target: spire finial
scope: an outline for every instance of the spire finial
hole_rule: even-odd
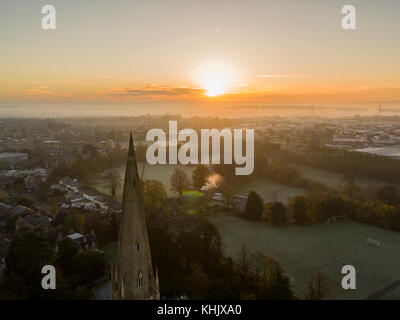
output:
[[[131,131],[130,133],[130,137],[129,146],[128,157],[134,157],[135,155],[134,145],[133,140],[133,136]]]

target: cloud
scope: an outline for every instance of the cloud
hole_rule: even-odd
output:
[[[26,95],[29,96],[50,96],[54,93],[49,90],[48,89],[47,91],[48,87],[41,86],[39,87],[33,88],[26,91]]]
[[[196,88],[183,87],[161,86],[152,86],[150,85],[145,87],[139,88],[130,88],[116,89],[106,94],[107,96],[120,97],[181,97],[190,96],[190,97],[203,95],[205,91],[204,89]]]

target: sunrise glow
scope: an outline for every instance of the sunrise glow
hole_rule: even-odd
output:
[[[205,90],[205,95],[209,97],[214,97],[218,96],[223,95],[232,90],[239,77],[238,72],[235,67],[231,64],[227,62],[214,61],[202,64],[195,70],[194,75],[195,81],[201,88]]]

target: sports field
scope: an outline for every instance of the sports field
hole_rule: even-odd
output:
[[[219,230],[223,239],[225,253],[234,258],[243,244],[252,252],[259,251],[279,262],[285,271],[295,278],[294,292],[299,298],[303,298],[305,289],[311,275],[321,274],[324,279],[323,283],[326,288],[326,299],[364,299],[378,293],[378,298],[400,299],[400,287],[391,288],[396,281],[400,279],[400,233],[394,232],[369,225],[351,221],[340,222],[329,224],[321,224],[309,226],[298,226],[292,225],[277,227],[261,222],[253,222],[229,216],[222,215],[211,219]],[[341,267],[348,264],[355,266],[357,273],[356,290],[343,290],[341,286]],[[381,247],[370,246],[366,243],[367,237],[381,241]]]

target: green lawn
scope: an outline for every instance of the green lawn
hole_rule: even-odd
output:
[[[321,224],[309,226],[299,226],[291,225],[279,227],[272,226],[263,222],[253,222],[229,216],[220,216],[211,218],[219,230],[223,239],[225,254],[234,257],[243,244],[251,251],[259,251],[279,262],[286,272],[295,278],[294,292],[301,299],[310,276],[319,273],[325,278],[324,283],[328,289],[326,299],[363,299],[392,283],[400,278],[400,233],[394,232],[369,225],[350,221],[327,224]],[[347,264],[355,265],[357,273],[357,289],[346,291],[341,288],[341,267]],[[383,298],[400,299],[400,288],[396,289],[386,294]],[[367,237],[381,241],[381,247],[374,247],[366,244]]]

